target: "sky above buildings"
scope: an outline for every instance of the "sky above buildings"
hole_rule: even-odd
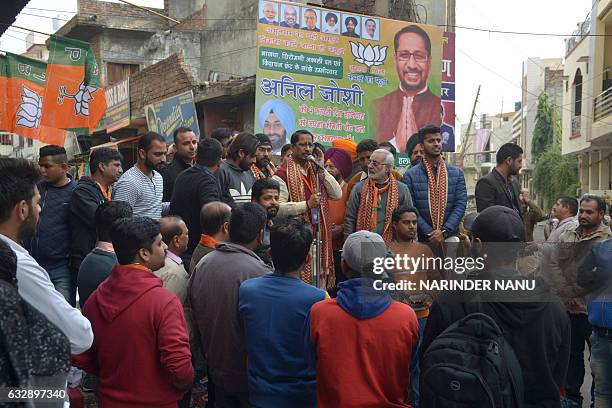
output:
[[[531,57],[551,58],[564,56],[564,37],[489,33],[457,28],[456,53],[456,127],[460,130],[460,123],[468,123],[477,88],[480,83],[481,91],[476,113],[494,114],[503,111],[513,111],[515,102],[520,101],[522,62]],[[461,26],[494,30],[522,32],[570,34],[576,29],[578,23],[584,20],[591,8],[591,0],[515,0],[511,2],[498,0],[457,0],[456,15],[456,25]],[[76,0],[31,0],[14,24],[47,32],[52,32],[52,17],[59,16],[59,24],[64,24],[76,12]],[[26,32],[11,28],[0,39],[0,49],[18,53],[24,52]],[[163,8],[163,0],[131,0],[137,4]]]

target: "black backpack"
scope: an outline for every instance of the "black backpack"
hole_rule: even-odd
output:
[[[512,347],[505,339],[502,330],[490,316],[482,313],[472,313],[451,325],[434,340],[425,352],[421,361],[420,399],[422,408],[513,408],[522,407],[524,391],[521,367]]]

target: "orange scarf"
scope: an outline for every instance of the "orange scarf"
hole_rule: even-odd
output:
[[[103,196],[106,201],[111,201],[112,199],[112,186],[109,186],[108,189],[106,189],[98,182],[96,182],[96,183],[100,189],[101,192]]]
[[[255,165],[257,164],[252,164],[251,169],[251,171],[256,180],[267,179],[268,177]]]
[[[205,247],[215,249],[218,243],[216,239],[211,236],[204,234],[202,234],[200,239],[199,244]]]
[[[320,285],[328,289],[333,287],[335,283],[334,266],[331,246],[332,242],[331,226],[328,224],[329,216],[329,202],[327,192],[323,184],[322,176],[320,177],[321,195],[320,207],[321,205],[319,224],[321,229],[322,249],[322,271],[319,271]],[[288,155],[286,165],[286,179],[289,192],[289,202],[296,202],[306,201],[305,188],[305,184],[312,194],[315,188],[317,174],[312,164],[308,163],[307,176],[304,176],[292,157]],[[306,265],[301,274],[301,279],[308,284],[312,284],[312,261]],[[315,226],[312,225],[312,220],[310,216],[310,211],[301,215],[306,217],[315,231]]]
[[[399,193],[396,180],[391,175],[389,181],[383,188],[377,188],[374,181],[370,179],[365,180],[362,186],[357,220],[356,231],[365,230],[376,232],[377,226],[377,215],[378,209],[382,204],[382,195],[387,192],[386,206],[384,228],[381,235],[388,246],[392,239],[392,233],[391,222],[393,209],[397,208],[399,201]]]
[[[127,268],[128,268],[141,270],[149,272],[151,272],[151,270],[147,267],[141,264],[131,263],[133,264],[128,264],[123,266]]]
[[[428,181],[428,201],[433,230],[442,230],[447,202],[448,185],[447,170],[443,159],[441,156],[437,168],[437,172],[434,176],[432,165],[424,158],[422,162],[426,170]]]

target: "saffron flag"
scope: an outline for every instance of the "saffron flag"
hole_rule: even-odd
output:
[[[0,131],[8,131],[10,127],[7,112],[7,61],[7,57],[0,55]]]
[[[37,139],[45,143],[63,146],[65,141],[66,132],[60,129],[44,126],[41,121],[44,109],[44,100],[46,63],[18,55],[7,53],[7,99],[7,116],[9,124],[9,131],[31,139]]]
[[[43,114],[43,125],[63,129],[77,129],[86,128],[92,133],[107,108],[104,91],[101,87],[100,74],[93,50],[89,43],[69,38],[53,35],[49,39],[49,60],[46,71],[47,81],[45,110]]]

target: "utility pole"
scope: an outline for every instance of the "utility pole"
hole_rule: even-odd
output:
[[[463,166],[463,161],[470,143],[469,137],[475,111],[479,96],[481,85],[479,85],[477,91],[473,106],[473,107],[468,125],[461,148],[459,153],[460,161]]]

